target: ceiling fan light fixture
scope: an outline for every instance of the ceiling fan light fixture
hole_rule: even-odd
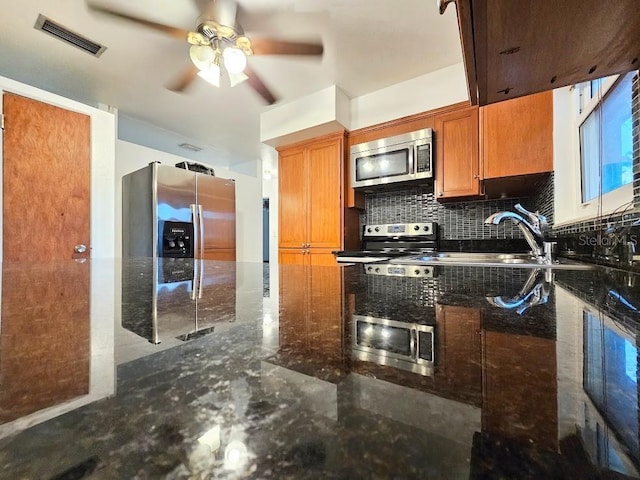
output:
[[[245,68],[247,64],[247,60],[246,56],[244,52],[238,48],[234,47],[226,47],[223,52],[223,57],[224,65],[229,74],[238,74],[242,73]]]
[[[199,76],[211,84],[217,87],[220,87],[220,76],[221,70],[219,65],[214,61],[208,69],[203,69],[198,72],[198,76]]]
[[[241,72],[236,74],[229,72],[228,73],[231,88],[232,87],[234,87],[239,84],[245,81],[249,78],[244,72]]]
[[[189,50],[190,59],[196,67],[200,70],[208,70],[211,66],[215,58],[215,53],[213,49],[209,46],[205,45],[192,45]]]

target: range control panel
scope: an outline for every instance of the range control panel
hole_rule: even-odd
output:
[[[394,276],[419,278],[434,278],[434,266],[428,266],[407,265],[395,264],[386,264],[374,263],[372,264],[365,264],[364,269],[366,274],[375,275]]]
[[[422,223],[410,223],[388,224],[377,224],[365,225],[363,233],[363,237],[384,237],[386,238],[405,237],[430,236],[435,238],[436,232],[437,224],[433,222],[424,222]]]

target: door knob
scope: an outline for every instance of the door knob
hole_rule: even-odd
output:
[[[85,253],[87,249],[87,247],[83,244],[79,244],[74,247],[75,254],[76,253]]]

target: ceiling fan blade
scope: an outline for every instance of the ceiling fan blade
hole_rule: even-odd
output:
[[[255,38],[251,37],[251,41],[252,49],[255,55],[323,55],[323,47],[322,43],[311,43],[284,41],[265,38]]]
[[[248,78],[247,82],[257,93],[261,95],[264,100],[270,105],[276,102],[276,98],[275,97],[262,81],[256,73],[247,66],[244,71]]]
[[[196,78],[198,71],[198,69],[193,65],[188,66],[173,82],[167,85],[167,89],[176,92],[182,92],[186,90]]]
[[[187,39],[189,32],[190,31],[182,29],[158,23],[139,17],[123,12],[114,10],[104,7],[98,5],[88,4],[88,6],[91,10],[109,15],[114,17],[119,18],[137,23],[164,33],[176,38],[183,40]]]

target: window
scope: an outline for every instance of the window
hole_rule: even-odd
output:
[[[581,121],[579,127],[581,178],[581,200],[585,203],[633,182],[632,111],[631,107],[632,97],[632,79],[638,72],[631,72],[623,76],[606,78],[585,83],[577,86],[580,93],[579,112]]]

